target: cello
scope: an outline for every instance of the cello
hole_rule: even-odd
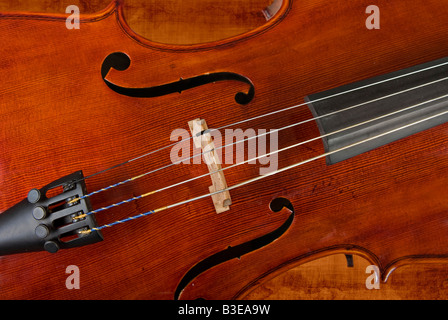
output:
[[[133,33],[124,21],[121,2],[112,5],[102,12],[82,17],[79,32],[65,29],[65,16],[37,14],[1,14],[5,37],[2,89],[3,157],[2,164],[2,210],[17,218],[2,230],[5,254],[38,248],[50,251],[88,240],[93,233],[100,240],[100,231],[90,230],[145,213],[149,216],[101,230],[105,241],[53,253],[19,253],[1,257],[3,297],[138,298],[238,298],[263,279],[291,265],[336,252],[360,254],[379,266],[384,279],[396,267],[406,263],[446,261],[443,245],[446,234],[444,214],[447,205],[443,192],[446,125],[432,122],[443,119],[444,105],[435,104],[423,109],[439,96],[415,102],[415,91],[443,81],[431,72],[421,84],[393,83],[408,76],[418,83],[421,71],[443,70],[443,22],[444,5],[432,3],[416,24],[412,14],[423,5],[416,3],[402,11],[399,4],[385,6],[384,11],[396,13],[400,19],[383,21],[381,32],[373,33],[364,26],[364,15],[357,21],[342,18],[357,15],[367,4],[343,5],[333,12],[325,11],[323,3],[284,2],[278,13],[265,25],[246,34],[221,41],[186,47],[153,43]],[[278,133],[279,149],[291,148],[279,153],[278,173],[260,178],[259,169],[245,163],[223,171],[231,199],[230,209],[218,213],[209,189],[210,181],[206,164],[179,164],[156,172],[170,163],[171,134],[175,128],[188,128],[188,122],[200,117],[210,125],[221,127],[236,123],[255,130],[287,128]],[[349,116],[341,109],[326,110],[344,102],[317,105],[333,96],[350,97],[348,108],[368,102],[348,93],[390,79],[375,100],[392,99],[394,106],[384,109],[384,102]],[[7,242],[13,235],[6,230],[23,223],[25,214],[32,222],[31,245],[19,237],[16,247]],[[70,291],[65,287],[66,265],[76,265],[82,274],[82,291]],[[82,219],[91,219],[75,240],[61,241],[59,231]],[[335,131],[360,135],[376,121],[372,136],[338,146],[327,137],[346,138]],[[163,191],[81,218],[75,217],[107,207],[179,183],[183,185],[167,193]],[[56,204],[47,204],[53,188],[61,188]],[[389,28],[403,31],[394,41],[383,30]],[[70,218],[57,216],[71,208],[82,214]],[[430,127],[397,137],[406,130],[430,123]],[[368,144],[392,136],[390,140],[373,147]],[[329,113],[342,117],[323,123]],[[386,120],[398,123],[392,128],[382,127]],[[370,150],[357,150],[355,155],[345,152],[359,146]],[[15,209],[18,201],[28,204],[25,210]],[[77,194],[102,191],[82,199]],[[322,24],[311,25],[309,13]],[[122,184],[145,172],[152,174]],[[361,118],[373,108],[375,117]],[[371,96],[377,93],[362,91],[362,96]],[[177,207],[151,212],[178,203]],[[27,287],[16,280],[27,278]],[[330,159],[342,153],[345,159]],[[87,175],[81,177],[80,166]]]

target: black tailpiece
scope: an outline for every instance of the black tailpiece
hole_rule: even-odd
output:
[[[97,226],[94,214],[89,215],[82,219],[74,221],[73,217],[92,211],[89,198],[72,201],[86,194],[86,189],[82,170],[55,181],[40,189],[33,189],[28,193],[28,197],[19,203],[0,214],[0,255],[44,250],[53,253],[61,249],[83,246],[103,240],[101,232],[96,231],[86,234],[78,233],[80,231],[93,228]],[[58,195],[48,196],[55,190],[61,191]]]

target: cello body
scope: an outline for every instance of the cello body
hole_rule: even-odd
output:
[[[122,2],[114,2],[101,12],[81,16],[80,29],[66,29],[66,15],[5,13],[0,15],[1,48],[0,83],[1,106],[0,111],[0,211],[4,212],[26,197],[29,191],[80,170],[87,176],[171,144],[173,129],[187,128],[190,120],[204,118],[210,128],[217,128],[303,103],[305,96],[446,57],[446,1],[398,1],[381,5],[381,30],[370,30],[365,26],[367,2],[284,1],[277,14],[262,26],[244,34],[215,42],[192,45],[171,45],[152,42],[134,33],[125,22]],[[340,253],[360,255],[378,267],[382,281],[386,281],[394,269],[409,263],[448,263],[448,200],[446,192],[448,161],[448,125],[442,124],[331,165],[322,158],[229,191],[232,199],[229,210],[217,214],[211,196],[103,230],[104,241],[52,253],[42,251],[0,256],[0,291],[2,299],[237,299],[243,297],[260,283],[294,266],[328,255]],[[90,197],[92,207],[99,208],[207,173],[207,164],[182,163]],[[96,214],[97,224],[102,225],[209,193],[210,177],[205,177],[164,192]],[[86,179],[86,188],[91,192],[172,163],[170,147],[159,152]],[[275,129],[314,117],[308,106],[243,123],[235,128]],[[278,168],[283,168],[326,152],[320,138],[310,143],[279,153]],[[278,133],[279,149],[321,135],[315,121]],[[259,175],[259,165],[245,164],[225,171],[226,182],[230,187]],[[81,277],[79,290],[68,290],[66,283],[68,266],[76,266]],[[132,96],[116,88],[147,88],[148,97]],[[255,94],[246,101],[237,100],[236,94],[241,92],[249,94],[253,88]],[[164,91],[163,86],[176,83],[181,89]],[[190,79],[207,79],[189,87]]]

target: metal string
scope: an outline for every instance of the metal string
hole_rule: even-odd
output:
[[[346,94],[391,81],[426,71],[448,65],[448,62],[444,62],[433,66],[431,66],[393,77],[355,88],[316,99],[307,103],[303,103],[267,113],[236,122],[214,129],[210,129],[211,131],[220,130],[237,125],[248,122],[265,117],[291,110],[299,107],[304,106],[310,103],[314,103]],[[74,182],[75,183],[80,181],[85,180],[108,171],[122,166],[128,164],[132,162],[156,153],[183,142],[191,140],[194,137],[189,137],[157,149],[123,162],[110,167],[87,176]]]
[[[218,191],[213,192],[182,201],[156,209],[137,215],[133,216],[94,228],[80,231],[81,234],[85,234],[118,224],[119,224],[165,210],[214,195],[222,192],[231,190],[257,181],[265,178],[291,169],[344,150],[370,141],[381,137],[435,118],[444,115],[448,113],[448,110],[437,114],[414,122],[371,137],[365,139],[340,148],[305,160],[265,174],[246,180],[242,182]],[[335,131],[326,135],[320,136],[304,142],[299,143],[301,144],[333,134],[340,132],[359,125],[401,112],[421,105],[427,103],[446,98],[448,95],[444,95],[427,101],[426,101],[389,114],[378,117],[350,127]],[[149,193],[144,196],[166,189],[166,187]],[[84,218],[85,216],[80,215],[74,219]],[[133,197],[129,201],[125,201],[120,204],[135,200]],[[143,196],[135,197],[138,199],[142,198]],[[92,214],[98,210],[86,214]],[[258,157],[258,158],[266,156],[268,154]],[[211,173],[201,176],[202,177],[211,174]],[[119,205],[119,204],[109,206],[111,207]],[[286,148],[291,148],[294,146],[290,146]],[[274,152],[281,152],[278,150]],[[237,166],[236,164],[231,167]]]
[[[144,173],[119,182],[76,198],[73,199],[68,203],[71,204],[91,196],[111,189],[146,176],[161,170],[166,169],[174,165],[180,164],[181,162],[195,158],[195,157],[203,155],[214,150],[218,150],[224,148],[243,142],[247,141],[274,133],[297,126],[320,119],[363,106],[370,103],[376,102],[398,95],[443,81],[448,80],[448,76],[440,79],[397,92],[374,99],[342,109],[308,119],[286,126],[253,136],[231,143],[217,147],[212,150],[207,150],[189,157],[183,158],[177,161],[150,171]],[[133,197],[133,201],[141,198],[141,196],[137,197]],[[210,132],[214,130],[220,130],[218,129],[210,129],[205,132]],[[191,136],[189,139],[184,139],[178,142],[186,141],[192,138]],[[406,111],[409,108],[406,108],[400,111]]]

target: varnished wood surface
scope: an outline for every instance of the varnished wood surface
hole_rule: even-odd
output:
[[[225,6],[217,5],[216,1],[208,0],[181,1],[175,0],[158,1],[154,0],[144,1],[140,0],[125,0],[124,14],[129,25],[136,33],[156,42],[179,44],[189,44],[215,41],[246,32],[260,26],[266,21],[262,11],[270,4],[272,0],[236,0],[226,1]],[[82,1],[78,0],[35,0],[15,1],[1,0],[0,5],[0,12],[15,11],[23,11],[57,13],[64,13],[68,5],[78,5],[81,14],[98,12],[107,7],[111,1],[105,0]]]
[[[284,300],[300,299],[339,300],[395,300],[446,299],[448,288],[448,272],[445,264],[439,264],[408,265],[394,271],[387,282],[374,286],[372,278],[373,272],[369,269],[370,262],[358,256],[353,257],[354,267],[348,267],[345,255],[337,254],[306,263],[283,273],[269,281],[263,283],[245,296],[245,299],[261,299]],[[366,287],[366,280],[372,285]]]
[[[447,275],[445,266],[433,265],[429,266],[405,267],[400,268],[393,273],[389,283],[382,285],[380,290],[367,290],[364,285],[365,277],[365,266],[371,262],[355,257],[355,269],[347,268],[344,256],[339,255],[320,259],[290,270],[254,289],[244,297],[252,299],[264,298],[273,299],[297,299],[306,298],[329,299],[351,299],[355,298],[376,299],[423,299],[446,298],[447,291],[446,284]],[[199,20],[204,10],[193,10],[188,6],[166,1],[163,8],[160,2],[156,4],[148,2],[142,6],[132,3],[125,7],[125,15],[130,25],[137,33],[157,42],[178,43],[196,43],[225,38],[251,29],[263,23],[258,11],[267,5],[259,1],[243,14],[238,14],[243,7],[241,2],[231,5],[228,11],[206,2],[199,3],[216,10],[216,14],[204,15],[203,20]],[[21,3],[24,7],[15,8],[11,2],[1,4],[0,11],[21,10],[43,12],[64,12],[66,5],[62,2],[38,2],[27,4]],[[436,50],[437,46],[428,42],[424,44],[427,48],[422,57],[416,54],[408,60],[416,61],[431,57],[443,56],[444,49]],[[105,3],[80,2],[81,12],[94,12],[105,7]],[[344,191],[344,187],[340,180],[329,179],[314,187],[328,189],[332,183],[337,182],[340,193]],[[182,12],[168,28],[164,23],[168,18],[176,15],[175,11]],[[216,24],[224,27],[213,27],[204,32],[204,25]],[[377,72],[372,65],[365,66],[371,74]],[[444,134],[433,131],[433,135],[442,139]],[[148,16],[152,17],[149,27],[145,22]],[[197,23],[191,23],[192,16],[197,17]],[[399,55],[391,57],[399,64]],[[353,71],[350,71],[352,77],[361,77]],[[225,13],[229,13],[233,20],[227,20]],[[420,141],[429,143],[428,139],[422,136]],[[334,80],[341,83],[345,80],[339,78]],[[132,294],[126,297],[140,297]],[[325,82],[325,86],[330,86],[330,82]],[[319,28],[309,26],[315,31]],[[150,14],[146,11],[151,7]],[[436,49],[434,54],[430,49]],[[306,23],[313,23],[309,19]],[[68,4],[76,4],[72,1]],[[396,167],[397,173],[400,168]],[[267,249],[264,253],[269,254]],[[215,17],[210,20],[210,16]]]

